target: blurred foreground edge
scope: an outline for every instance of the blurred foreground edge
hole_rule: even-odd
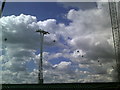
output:
[[[120,90],[119,87],[120,89],[120,83],[114,82],[110,83],[112,82],[108,83],[56,83],[42,84],[2,84],[2,90],[5,89],[14,88],[18,89],[16,88],[28,88],[32,89],[33,87],[33,89],[37,88],[35,89],[40,88],[46,89],[55,88],[72,88],[76,89],[74,88],[88,89],[97,89],[95,88],[104,89],[117,89],[115,90],[119,89]]]

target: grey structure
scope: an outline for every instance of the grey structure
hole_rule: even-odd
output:
[[[38,78],[38,82],[39,84],[43,84],[43,69],[42,62],[42,58],[43,54],[42,56],[43,49],[43,45],[44,35],[46,34],[50,34],[50,33],[40,29],[35,32],[38,32],[40,33],[40,55],[39,68]]]
[[[120,82],[120,2],[116,2],[113,0],[109,2],[109,6],[110,14],[111,21],[112,31],[114,43],[115,52],[116,60],[116,67],[118,68],[116,68],[118,75],[118,77],[116,79],[117,82]]]

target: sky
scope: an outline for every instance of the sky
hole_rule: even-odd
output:
[[[44,36],[43,61],[43,73],[44,83],[75,83],[98,82],[115,82],[116,72],[115,68],[116,66],[113,43],[109,12],[108,3],[104,3],[100,2],[99,3],[93,2],[71,2],[73,3],[67,2],[36,2],[32,3],[28,2],[7,2],[3,12],[3,16],[0,20],[0,29],[2,32],[0,35],[2,38],[2,40],[0,52],[2,52],[0,55],[0,61],[2,69],[0,72],[2,72],[2,83],[20,84],[27,83],[38,83],[38,64],[40,56],[40,37],[39,33],[34,32],[38,29],[42,29],[49,32],[50,34]],[[3,39],[7,38],[6,41]]]

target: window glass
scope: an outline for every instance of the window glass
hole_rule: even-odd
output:
[[[2,46],[0,50],[3,53],[0,53],[0,62],[2,69],[2,83],[9,84],[24,84],[28,83],[37,84],[39,80],[38,77],[41,57],[43,62],[42,64],[43,72],[43,83],[76,83],[99,82],[115,82],[117,73],[115,69],[116,67],[116,62],[114,52],[114,48],[112,32],[111,25],[108,2],[104,3],[100,2],[99,3],[93,2],[71,2],[73,3],[67,2],[6,2],[4,9],[2,18],[0,20],[0,31],[1,31],[0,35],[2,38]],[[40,29],[44,31],[36,32],[36,30],[40,30]],[[42,49],[42,57],[41,54],[41,47]],[[43,43],[40,41],[43,40]],[[42,35],[39,34],[42,33]],[[50,32],[48,33],[45,32]]]

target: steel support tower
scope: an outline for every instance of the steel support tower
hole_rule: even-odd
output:
[[[50,33],[40,29],[35,31],[39,33],[40,33],[40,56],[39,67],[38,80],[38,84],[43,84],[43,61],[42,60],[43,56],[42,52],[43,54],[43,45],[44,35],[46,34],[50,34]]]
[[[114,0],[110,0],[112,1],[109,1],[109,8],[111,21],[112,31],[114,44],[115,52],[116,61],[116,65],[117,75],[118,73],[116,80],[118,82],[120,82],[120,2],[115,2]]]

